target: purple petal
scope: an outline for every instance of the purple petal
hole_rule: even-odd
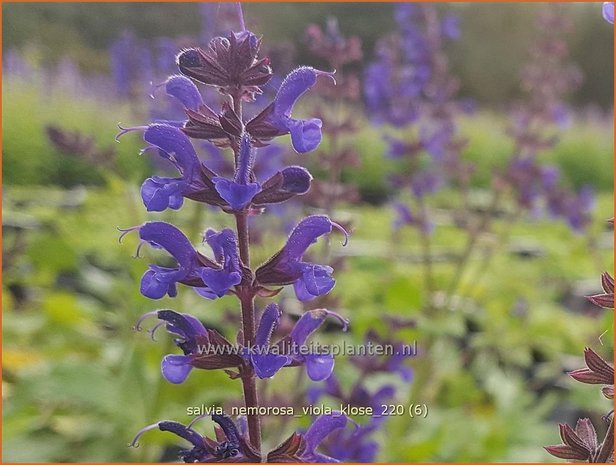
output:
[[[301,318],[298,320],[290,334],[290,338],[298,345],[304,345],[307,338],[319,328],[330,314],[330,312],[324,309],[314,309],[316,310],[311,310],[303,314]]]
[[[287,191],[299,194],[305,193],[309,190],[311,181],[313,179],[309,171],[302,167],[298,166],[291,166],[285,168],[281,171],[283,175],[283,183],[282,188]]]
[[[190,270],[197,256],[197,253],[188,239],[177,227],[165,222],[148,222],[139,228],[139,235],[141,239],[147,242],[154,247],[163,248],[175,258],[180,266],[180,270],[186,275]]]
[[[332,355],[322,355],[313,354],[304,356],[307,373],[310,379],[314,381],[321,381],[327,379],[332,373],[334,365],[334,359]]]
[[[159,319],[167,322],[166,329],[170,332],[180,336],[187,340],[194,338],[198,335],[207,337],[207,331],[201,322],[192,315],[179,313],[171,310],[160,310],[156,313]]]
[[[335,412],[330,415],[322,415],[317,418],[309,428],[304,435],[303,435],[307,445],[307,451],[313,454],[315,450],[324,439],[326,437],[332,432],[337,429],[345,427],[347,422],[347,417],[341,413]]]
[[[287,365],[290,361],[289,357],[283,355],[267,354],[251,354],[251,360],[252,364],[258,377],[262,379],[269,378],[275,375],[283,366]]]
[[[150,269],[146,271],[142,277],[140,285],[140,292],[146,297],[153,299],[159,299],[168,294],[171,298],[177,295],[176,283],[178,278],[178,270],[174,269],[165,269],[161,267],[150,265]]]
[[[335,285],[335,281],[331,276],[333,269],[332,267],[306,263],[302,265],[302,275],[294,284],[294,288],[298,300],[303,301],[308,301],[320,296],[328,293]]]
[[[292,260],[299,260],[303,255],[308,247],[313,243],[315,243],[317,238],[332,231],[332,224],[330,219],[324,215],[314,215],[305,218],[294,228],[290,235],[285,248],[285,252],[288,258]]]
[[[240,210],[247,206],[252,200],[256,194],[260,191],[260,187],[258,183],[241,184],[221,177],[216,177],[211,180],[215,183],[215,188],[218,193],[229,205],[234,210]]]
[[[185,108],[196,111],[198,110],[199,106],[203,104],[202,96],[194,83],[186,77],[179,75],[175,75],[168,78],[165,84],[166,93],[171,96],[176,98]]]
[[[202,280],[208,287],[211,292],[217,297],[222,297],[234,286],[241,282],[241,273],[234,271],[230,272],[225,269],[221,270],[217,270],[209,268],[204,268],[201,273]]]
[[[182,192],[187,184],[180,178],[171,178],[153,177],[146,179],[142,185],[141,190],[141,196],[147,211],[155,211],[159,212],[169,208],[177,210],[182,206],[184,198]]]
[[[266,307],[261,317],[255,338],[255,345],[264,347],[269,345],[271,335],[278,325],[280,321],[282,314],[277,304],[273,303]]]
[[[161,362],[161,370],[163,377],[173,384],[180,384],[185,380],[192,369],[192,365],[190,365],[190,356],[184,355],[166,355]]]
[[[274,112],[278,115],[290,116],[294,105],[300,97],[316,84],[317,76],[317,70],[310,67],[301,67],[294,70],[286,77],[281,85],[275,98],[274,108]]]
[[[161,124],[153,124],[148,127],[144,134],[144,140],[149,143],[157,147],[166,153],[185,179],[190,180],[199,166],[199,160],[193,147],[187,136],[178,128],[172,126]]]
[[[248,134],[244,133],[241,138],[238,159],[237,168],[234,179],[236,183],[243,184],[248,184],[250,180],[250,176],[252,171],[252,167],[254,163],[254,153],[250,144],[250,137]]]
[[[196,447],[203,447],[203,437],[193,430],[188,428],[180,423],[172,421],[162,421],[158,423],[159,430],[163,431],[167,431],[171,432],[184,439],[192,443]]]
[[[317,148],[321,141],[322,137],[321,130],[322,122],[319,118],[314,118],[307,120],[299,120],[288,118],[285,125],[290,132],[293,148],[299,153],[304,153],[309,152]]]
[[[238,245],[236,235],[231,229],[226,228],[218,233],[211,229],[206,232],[206,240],[208,244],[212,249],[215,255],[217,262],[225,268],[229,270],[235,270],[239,271],[239,266]]]

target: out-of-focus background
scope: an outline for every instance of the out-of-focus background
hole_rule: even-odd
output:
[[[194,373],[181,387],[168,384],[159,374],[160,356],[174,351],[172,341],[161,331],[156,342],[131,329],[139,315],[158,307],[196,313],[203,321],[232,337],[236,311],[230,296],[211,303],[183,288],[178,298],[154,303],[139,294],[139,280],[148,260],[134,260],[134,237],[118,245],[118,229],[157,217],[179,224],[196,243],[203,228],[227,224],[217,212],[189,202],[180,212],[146,214],[138,192],[143,179],[166,168],[149,154],[138,155],[144,141],[131,133],[116,144],[117,124],[138,125],[176,111],[158,85],[176,71],[173,57],[184,47],[205,46],[211,37],[237,25],[234,10],[223,4],[146,4],[12,3],[3,5],[2,93],[3,145],[3,456],[5,462],[174,460],[180,440],[157,432],[143,438],[139,449],[128,449],[127,444],[140,427],[164,418],[187,422],[186,406],[233,405],[241,395],[240,385],[218,372]],[[579,85],[562,99],[569,113],[558,121],[558,140],[541,153],[542,162],[558,167],[562,184],[573,191],[593,190],[589,222],[579,229],[570,215],[563,221],[533,210],[519,215],[513,200],[493,214],[499,220],[482,240],[474,267],[490,266],[470,273],[457,287],[455,310],[430,319],[420,231],[395,228],[398,186],[391,178],[400,165],[388,153],[388,122],[378,121],[364,94],[369,64],[377,62],[384,39],[398,28],[394,4],[244,4],[247,26],[263,38],[263,51],[280,77],[301,63],[329,70],[329,63],[311,48],[307,30],[337,18],[340,33],[360,38],[363,56],[345,66],[345,76],[356,75],[358,88],[343,111],[353,114],[354,132],[343,137],[355,156],[340,169],[340,183],[354,188],[332,207],[313,197],[280,215],[255,219],[256,254],[263,259],[276,250],[302,211],[328,211],[353,227],[352,243],[342,250],[334,238],[331,247],[345,265],[336,269],[335,306],[352,324],[346,340],[358,344],[372,328],[387,336],[390,321],[398,329],[397,341],[433,339],[430,400],[413,398],[413,379],[374,380],[368,391],[391,381],[397,390],[390,403],[429,402],[427,418],[393,417],[371,432],[378,461],[551,461],[541,446],[559,443],[557,424],[590,415],[599,431],[605,430],[601,417],[610,407],[595,388],[573,382],[565,372],[583,366],[582,351],[587,345],[611,359],[613,313],[593,307],[583,296],[600,293],[600,273],[612,269],[612,231],[605,219],[612,217],[613,167],[613,27],[601,18],[600,3],[557,4],[556,8],[571,25],[563,37],[568,47],[568,60],[579,71]],[[458,78],[456,126],[465,143],[459,158],[475,165],[466,193],[474,210],[485,209],[496,173],[506,170],[515,145],[509,130],[517,102],[526,99],[521,72],[533,58],[533,46],[541,37],[536,21],[546,4],[436,4],[438,15],[457,17],[457,37],[444,46],[450,73]],[[431,198],[435,227],[431,236],[435,287],[447,289],[465,241],[452,213],[460,198],[455,186],[449,186]],[[332,142],[327,132],[322,147],[315,153],[298,156],[285,147],[277,157],[314,168],[315,179],[327,179],[328,171],[318,169]],[[294,430],[308,425],[308,419],[286,422],[271,419],[265,425],[265,443],[274,446]],[[263,384],[274,404],[296,380],[292,369]],[[299,112],[306,115],[332,98],[315,93],[302,100]],[[343,358],[336,365],[337,379],[344,388],[357,374]],[[284,293],[285,311],[300,313],[299,304]],[[281,81],[272,79],[264,95],[272,95]],[[338,340],[339,334],[327,332],[323,340]],[[413,134],[412,124],[394,134]],[[414,371],[420,358],[407,364]],[[518,221],[508,222],[510,210]]]

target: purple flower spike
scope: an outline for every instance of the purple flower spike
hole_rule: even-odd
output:
[[[612,24],[614,24],[614,2],[604,2],[603,5],[602,14],[603,12],[603,18],[607,21]]]
[[[189,79],[180,75],[175,75],[168,78],[165,84],[165,89],[167,94],[175,98],[187,109],[197,111],[203,103],[202,97],[196,85]]]
[[[254,158],[248,134],[244,134],[241,140],[238,161],[234,179],[232,180],[220,177],[213,178],[216,190],[220,195],[230,206],[234,210],[240,210],[247,206],[253,198],[260,190],[260,184],[250,182]]]
[[[291,233],[285,246],[256,271],[256,278],[259,284],[276,286],[293,284],[297,298],[301,301],[307,301],[329,292],[335,286],[335,280],[331,277],[332,267],[300,261],[306,250],[318,237],[331,232],[333,227],[338,227],[348,239],[348,235],[341,226],[331,221],[326,215],[314,215],[306,218],[299,223]]]

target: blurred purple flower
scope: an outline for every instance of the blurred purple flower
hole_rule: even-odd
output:
[[[603,17],[605,20],[612,24],[614,24],[614,2],[604,2],[602,11]]]

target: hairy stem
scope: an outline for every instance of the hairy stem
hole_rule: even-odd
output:
[[[235,215],[236,219],[236,223],[238,235],[238,239],[240,258],[245,267],[250,267],[249,239],[249,234],[247,218],[247,212],[240,212]]]
[[[254,292],[248,287],[243,287],[237,291],[241,306],[241,318],[244,346],[249,347],[253,345],[255,337],[255,317]],[[242,382],[245,406],[250,410],[250,407],[259,407],[258,395],[254,370],[250,365],[245,365],[242,370]],[[249,266],[250,261],[249,250],[249,242],[247,216],[245,212],[236,214],[239,249],[242,262],[245,266]],[[260,452],[261,446],[261,437],[260,416],[248,414],[247,419],[250,443]]]
[[[255,294],[249,285],[240,287],[237,294],[241,305],[241,320],[244,346],[250,347],[254,343],[256,323],[254,300]],[[250,268],[250,248],[248,218],[248,213],[244,210],[235,214],[240,259],[244,267]],[[242,373],[241,377],[243,390],[245,407],[250,410],[259,406],[256,378],[253,367],[247,364],[242,367]],[[248,414],[247,419],[250,444],[260,453],[261,449],[261,428],[259,414]],[[241,88],[233,96],[233,104],[235,112],[241,121],[242,117]],[[236,171],[239,157],[239,144],[233,147],[235,157]],[[241,14],[241,4],[237,5],[243,26],[243,18]]]

